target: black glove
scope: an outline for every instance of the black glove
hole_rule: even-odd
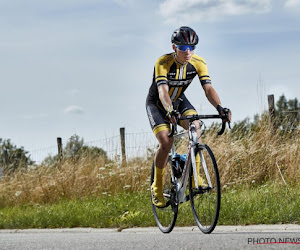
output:
[[[173,107],[169,107],[169,111],[167,112],[166,116],[171,122],[171,118],[174,117],[177,119],[177,118],[179,114],[180,113],[176,110],[173,110]]]
[[[225,116],[227,121],[230,122],[229,117],[228,119],[228,114],[231,113],[230,109],[227,108],[223,108],[219,103],[216,108],[219,114],[220,115]]]

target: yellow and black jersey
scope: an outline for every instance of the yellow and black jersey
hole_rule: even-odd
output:
[[[183,94],[186,89],[190,84],[197,74],[202,85],[211,83],[206,64],[205,60],[201,57],[194,54],[191,59],[188,63],[183,65],[178,62],[175,58],[175,52],[168,54],[164,55],[157,60],[155,64],[153,77],[153,81],[148,93],[147,102],[155,103],[159,102],[158,86],[162,84],[168,84],[169,88],[169,94],[172,102],[174,102]]]

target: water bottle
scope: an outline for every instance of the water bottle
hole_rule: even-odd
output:
[[[180,158],[180,163],[181,173],[183,171],[186,161],[187,157],[187,154],[182,154]]]
[[[178,178],[181,177],[181,173],[182,173],[180,165],[180,158],[181,158],[180,154],[174,153],[174,155],[172,157],[172,164],[174,176]]]

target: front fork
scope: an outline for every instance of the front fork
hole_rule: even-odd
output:
[[[191,147],[191,165],[193,173],[194,183],[195,183],[195,187],[198,187],[198,183],[197,172],[195,155],[198,153],[199,153],[200,159],[201,169],[203,169],[206,179],[208,186],[208,188],[212,188],[212,185],[209,173],[207,167],[206,162],[203,155],[202,150],[199,143],[198,143],[193,147]]]
[[[198,153],[199,151],[201,165],[204,171],[208,185],[209,188],[212,188],[212,185],[210,177],[208,171],[207,167],[206,162],[203,155],[202,150],[200,147],[200,145],[199,143],[196,147],[196,153]],[[193,172],[194,176],[195,186],[198,187],[197,178],[196,162],[194,166],[193,164]],[[195,153],[193,158],[195,159]]]
[[[191,149],[191,157],[192,167],[193,175],[195,186],[196,187],[198,187],[197,169],[196,166],[195,153],[195,149],[193,146]],[[198,150],[197,148],[196,150]]]

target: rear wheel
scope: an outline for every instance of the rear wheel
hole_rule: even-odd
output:
[[[199,144],[195,152],[195,156],[199,154],[200,160],[200,166],[198,175],[202,178],[201,185],[198,187],[193,187],[192,181],[193,177],[193,171],[191,167],[190,175],[189,194],[193,215],[199,229],[204,233],[211,233],[214,229],[217,223],[219,216],[220,205],[221,199],[221,192],[219,176],[217,165],[215,158],[211,150],[207,145],[203,144]],[[207,174],[204,173],[205,165],[207,170]]]
[[[152,208],[156,223],[160,230],[164,233],[168,233],[172,231],[175,225],[177,217],[178,211],[178,203],[175,202],[175,187],[171,180],[171,168],[169,164],[169,162],[166,167],[163,179],[163,186],[164,186],[163,190],[164,196],[166,203],[166,207],[162,208],[157,208],[152,202],[152,198],[151,200]],[[153,162],[151,174],[151,186],[154,180],[154,171],[155,167]]]

